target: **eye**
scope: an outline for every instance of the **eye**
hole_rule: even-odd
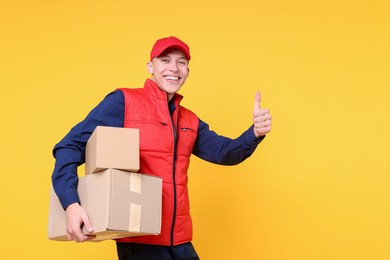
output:
[[[161,62],[166,63],[170,62],[168,61],[170,60],[166,58],[162,58],[161,61]]]
[[[183,60],[180,60],[178,63],[181,65],[187,65],[187,61]]]

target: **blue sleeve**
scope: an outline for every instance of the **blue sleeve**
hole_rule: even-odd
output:
[[[80,203],[77,191],[78,180],[77,167],[85,162],[85,149],[86,143],[96,126],[104,126],[123,127],[124,117],[124,100],[123,91],[117,90],[107,95],[90,113],[89,113],[85,119],[72,128],[68,134],[53,148],[53,156],[56,158],[54,170],[52,176],[52,181],[53,187],[64,209],[69,205],[76,202]]]
[[[258,138],[254,135],[253,125],[237,138],[233,139],[218,135],[214,131],[210,130],[208,124],[200,120],[197,139],[193,150],[193,154],[207,161],[218,164],[225,165],[234,165],[243,161],[251,155],[255,150],[258,144],[263,140],[265,136]]]

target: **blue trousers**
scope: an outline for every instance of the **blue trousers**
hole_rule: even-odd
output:
[[[190,242],[175,246],[164,246],[143,244],[129,243],[124,243],[116,242],[117,247],[118,259],[121,260],[199,260],[199,258],[191,242]]]

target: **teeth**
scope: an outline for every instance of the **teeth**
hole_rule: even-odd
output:
[[[169,76],[165,76],[166,79],[171,80],[179,80],[179,77]]]

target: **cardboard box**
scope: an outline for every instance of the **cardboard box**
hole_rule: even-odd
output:
[[[162,180],[158,177],[138,173],[134,173],[112,169],[108,169],[98,174],[91,174],[80,178],[78,188],[81,204],[87,212],[91,220],[94,227],[94,233],[97,237],[93,241],[98,241],[125,237],[145,235],[156,235],[160,233],[161,227]],[[66,215],[53,189],[50,196],[50,203],[48,233],[49,239],[61,241],[67,241],[66,228]]]
[[[97,126],[86,144],[85,174],[95,173],[106,169],[111,168],[134,172],[138,172],[139,168],[139,129]]]

